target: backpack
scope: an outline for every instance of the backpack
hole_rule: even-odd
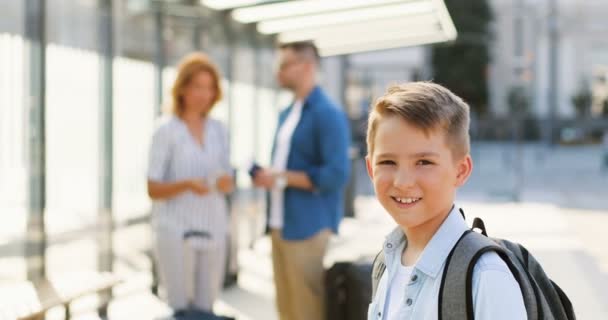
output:
[[[479,218],[475,218],[471,229],[464,232],[446,259],[446,265],[443,271],[438,300],[438,320],[474,320],[474,314],[472,291],[472,277],[474,266],[483,253],[493,251],[504,261],[517,281],[521,289],[527,314],[527,320],[576,320],[572,304],[562,289],[547,276],[538,262],[522,245],[507,240],[488,237],[483,221]],[[374,260],[372,271],[372,300],[375,295],[378,284],[386,268],[383,251],[380,251]],[[481,233],[475,232],[474,229],[480,229]],[[462,209],[460,213],[464,216]]]

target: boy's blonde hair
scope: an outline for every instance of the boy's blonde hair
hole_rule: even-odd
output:
[[[470,150],[469,125],[469,106],[460,98],[443,86],[429,82],[412,82],[389,87],[385,95],[377,99],[370,110],[368,121],[367,139],[368,153],[371,157],[374,149],[374,140],[378,125],[383,118],[397,116],[428,134],[433,130],[440,129],[445,133],[446,141],[455,159],[465,156]],[[408,139],[405,137],[397,137],[401,139]]]

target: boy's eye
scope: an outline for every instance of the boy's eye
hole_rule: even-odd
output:
[[[434,164],[430,161],[426,160],[418,160],[416,164],[418,165],[422,165],[424,166]]]
[[[378,162],[378,165],[394,165],[395,163],[394,161],[390,160],[383,160]]]

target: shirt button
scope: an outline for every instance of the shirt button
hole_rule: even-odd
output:
[[[411,278],[411,282],[416,282],[418,278],[418,277],[415,273]]]
[[[381,312],[378,312],[377,316],[380,318],[381,316]]]
[[[411,306],[413,302],[414,301],[410,298],[409,297],[406,301],[407,306]]]
[[[390,243],[389,243],[385,246],[390,249],[391,247],[392,249],[392,244]]]

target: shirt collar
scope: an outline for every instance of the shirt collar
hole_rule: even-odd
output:
[[[301,110],[303,105],[303,101],[301,100],[295,100],[292,105],[292,109],[297,110]]]
[[[468,229],[466,222],[460,214],[459,209],[455,204],[445,220],[426,246],[414,267],[429,276],[435,278],[437,277],[449,253],[463,233]],[[399,256],[404,247],[407,240],[402,230],[397,226],[386,238],[384,249],[387,256]]]
[[[320,99],[323,93],[321,89],[318,85],[315,85],[311,92],[309,93],[307,97],[303,99],[303,107],[304,107],[310,104],[315,104],[318,99]]]
[[[421,271],[431,277],[436,278],[441,270],[450,252],[462,235],[468,228],[466,222],[460,213],[458,208],[455,204],[454,206],[446,219],[427,245],[420,257],[416,267]]]

